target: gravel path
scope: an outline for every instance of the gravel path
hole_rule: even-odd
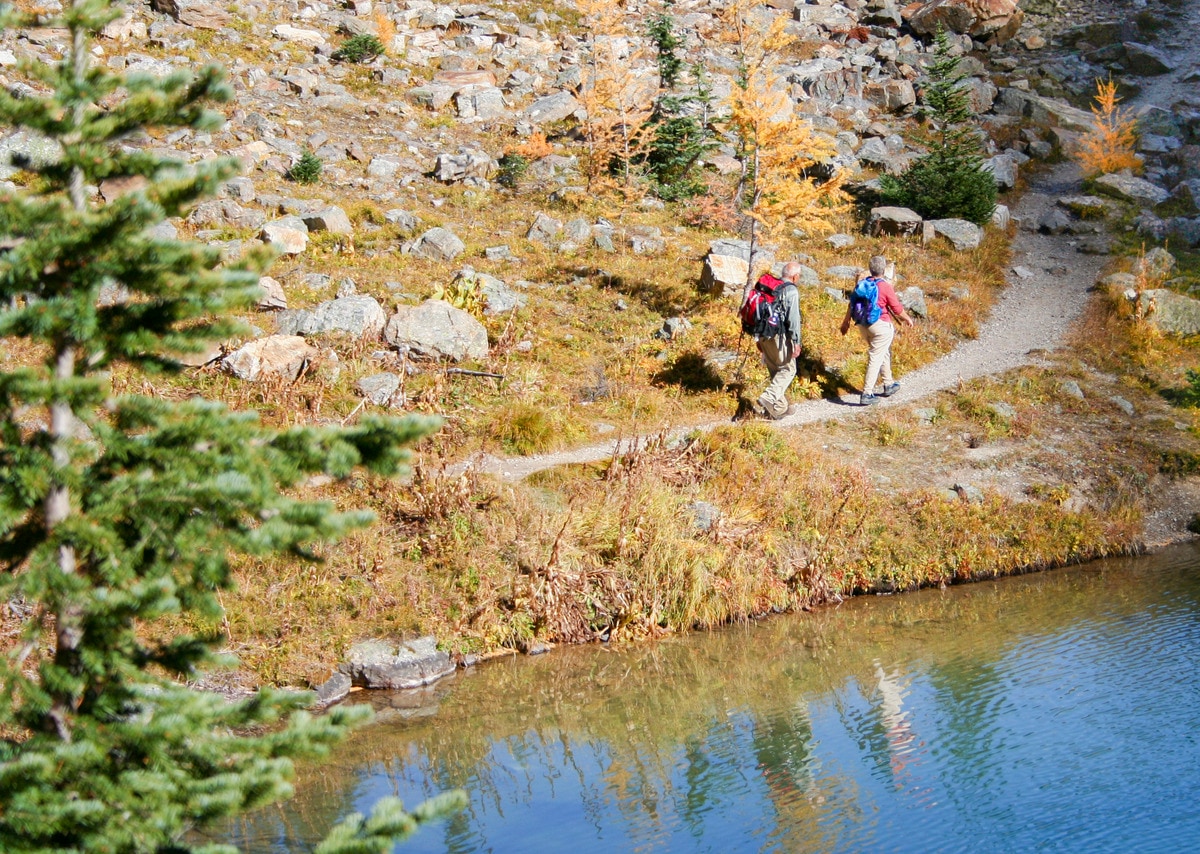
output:
[[[1008,285],[979,335],[932,364],[904,375],[900,391],[876,405],[881,408],[914,402],[936,392],[956,387],[960,382],[1039,362],[1039,354],[1060,347],[1065,331],[1083,310],[1089,290],[1107,258],[1077,252],[1075,237],[1042,235],[1027,228],[1019,228],[1013,244],[1013,263],[1006,277]],[[1125,106],[1135,109],[1150,106],[1167,107],[1195,90],[1183,80],[1200,57],[1200,0],[1190,0],[1177,11],[1176,25],[1164,48],[1177,61],[1177,73],[1146,79],[1142,92]],[[601,461],[630,448],[631,441],[612,440],[567,451],[518,458],[478,457],[457,469],[470,465],[509,480],[519,480],[535,472],[562,465]],[[1081,176],[1075,163],[1063,163],[1036,177],[1012,214],[1023,223],[1034,223],[1062,197],[1079,192]],[[793,414],[774,423],[785,430],[818,421],[852,417],[863,412],[854,395],[835,400],[806,401],[797,405]],[[671,430],[669,438],[711,429],[730,422],[723,420]],[[903,347],[904,328],[898,326],[897,347]],[[649,441],[650,436],[633,439],[633,443]]]
[[[1008,285],[977,338],[962,345],[934,363],[904,375],[900,391],[876,405],[881,408],[907,403],[981,376],[1000,373],[1035,361],[1037,352],[1057,348],[1068,325],[1081,313],[1090,288],[1105,259],[1076,253],[1073,238],[1048,236],[1021,229],[1014,241],[1014,263],[1008,274]],[[553,466],[601,461],[629,448],[630,440],[613,440],[565,451],[517,458],[479,457],[468,463],[484,471],[514,481]],[[1080,177],[1077,165],[1064,163],[1037,179],[1022,198],[1013,214],[1019,221],[1034,222],[1061,197],[1078,191]],[[773,423],[786,430],[821,420],[852,417],[865,411],[857,405],[857,394],[834,400],[827,399],[798,403],[793,414]],[[671,438],[728,424],[728,419],[675,429],[667,435]],[[904,331],[899,331],[897,346],[902,348]],[[631,441],[649,441],[647,435]]]

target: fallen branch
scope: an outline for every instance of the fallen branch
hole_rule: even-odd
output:
[[[458,368],[446,368],[446,374],[455,374],[467,376],[487,378],[498,379],[505,379],[505,375],[488,372],[471,370]]]

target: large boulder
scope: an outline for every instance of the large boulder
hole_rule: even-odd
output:
[[[450,230],[442,227],[434,227],[425,232],[406,249],[414,255],[436,261],[451,261],[463,252],[466,247],[462,240]]]
[[[867,228],[868,233],[873,236],[885,235],[890,236],[907,236],[916,234],[921,231],[923,221],[921,216],[911,209],[893,206],[874,207],[870,213]]]
[[[1016,34],[1024,17],[1016,0],[930,0],[911,16],[909,23],[914,32],[923,35],[929,35],[935,33],[939,25],[951,32],[968,34],[975,38],[990,38],[1001,43]]]
[[[1102,175],[1094,181],[1097,190],[1120,199],[1137,204],[1150,206],[1159,204],[1171,197],[1167,190],[1141,178],[1123,172]]]
[[[377,339],[385,326],[387,318],[383,309],[373,297],[362,295],[353,295],[323,302],[310,312],[304,311],[289,312],[279,318],[280,331],[304,335],[314,335],[336,333],[344,334],[356,339]]]
[[[949,219],[929,220],[923,224],[923,244],[927,245],[939,237],[943,238],[950,242],[956,251],[967,251],[977,248],[982,241],[984,233],[982,228],[964,219],[950,218]]]
[[[402,306],[387,324],[384,334],[387,341],[394,346],[407,348],[417,354],[433,358],[444,358],[454,361],[485,358],[488,351],[487,333],[483,325],[469,313],[457,308],[442,300],[429,299],[418,306]]]
[[[218,30],[228,25],[232,19],[230,13],[220,5],[206,0],[151,0],[151,7],[156,11],[169,16],[188,26],[200,29]]]
[[[278,376],[288,380],[296,379],[306,363],[316,356],[317,350],[305,341],[304,337],[275,335],[250,342],[225,358],[222,364],[234,375],[241,379],[252,381],[262,378]]]
[[[749,242],[735,239],[723,239],[712,242],[702,270],[699,287],[702,292],[716,294],[741,294],[749,276],[751,264],[751,251]],[[774,252],[764,246],[756,246],[753,255],[753,266],[757,269],[764,269],[770,266],[774,259]]]
[[[433,176],[445,183],[457,183],[472,179],[486,180],[497,166],[496,161],[484,151],[463,147],[456,153],[442,153],[437,156]]]
[[[1140,296],[1140,307],[1149,323],[1166,332],[1187,336],[1200,334],[1200,301],[1177,293],[1167,289],[1150,289],[1142,292]]]
[[[446,652],[438,650],[433,636],[400,643],[378,640],[363,641],[352,646],[344,663],[337,670],[349,677],[354,685],[359,687],[394,690],[421,687],[454,672],[455,666]]]

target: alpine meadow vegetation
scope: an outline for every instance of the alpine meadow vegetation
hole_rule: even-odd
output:
[[[135,131],[170,128],[210,129],[224,119],[208,107],[231,95],[217,66],[160,78],[115,74],[93,62],[92,39],[122,11],[107,0],[76,0],[59,13],[31,14],[4,7],[4,28],[61,27],[70,33],[69,48],[59,64],[26,62],[21,71],[43,85],[46,95],[17,97],[0,89],[0,121],[53,141],[58,153],[42,162],[22,161],[28,189],[0,193],[0,227],[9,247],[0,260],[0,335],[40,355],[22,367],[7,363],[0,377],[0,598],[20,629],[0,663],[0,850],[7,852],[231,852],[229,845],[189,845],[189,833],[225,817],[289,796],[293,757],[320,754],[364,716],[352,708],[308,715],[311,695],[264,690],[238,702],[185,686],[222,661],[221,594],[231,589],[231,555],[303,554],[369,521],[371,515],[292,497],[286,491],[314,473],[341,479],[359,470],[386,477],[402,470],[411,443],[439,426],[430,418],[365,418],[349,429],[268,429],[256,417],[196,396],[179,403],[154,395],[114,393],[112,372],[133,367],[149,376],[179,371],[181,357],[238,331],[225,314],[252,301],[268,257],[261,252],[224,266],[217,250],[155,235],[150,229],[214,191],[235,172],[235,160],[221,159],[187,165],[121,145]],[[353,814],[332,830],[319,852],[385,851],[421,823],[462,805],[462,795],[450,792],[408,812],[397,799],[382,800],[369,818]],[[194,619],[197,631],[154,632],[164,618]],[[87,188],[119,181],[130,190],[107,201]]]

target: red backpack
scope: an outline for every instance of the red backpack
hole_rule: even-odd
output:
[[[781,313],[782,301],[778,298],[783,287],[793,285],[765,272],[759,278],[747,296],[739,312],[743,331],[757,339],[777,336],[787,326],[787,318]]]

